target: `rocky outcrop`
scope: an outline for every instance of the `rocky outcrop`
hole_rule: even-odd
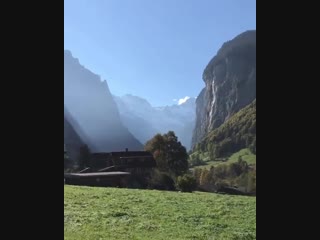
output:
[[[193,146],[198,143],[212,130],[217,128],[238,111],[253,101],[256,97],[256,30],[247,31],[239,35],[232,40],[225,43],[223,45],[214,58],[209,63],[205,69],[203,75],[203,79],[205,83],[205,87],[201,92],[196,101],[196,124],[193,132],[192,143]]]
[[[143,148],[142,144],[135,138],[121,122],[118,110],[110,92],[106,81],[101,81],[99,76],[93,73],[81,65],[78,60],[73,57],[70,51],[64,51],[64,102],[65,106],[76,121],[78,125],[78,129],[81,129],[84,140],[92,152],[123,151],[126,147],[130,150],[142,150]]]

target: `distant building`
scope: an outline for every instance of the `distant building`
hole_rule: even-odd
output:
[[[126,151],[118,152],[96,153],[91,154],[91,157],[89,163],[89,167],[76,174],[65,174],[65,180],[66,184],[97,186],[114,186],[125,187],[129,185],[129,182],[139,182],[140,185],[146,185],[146,180],[150,175],[152,169],[156,166],[156,162],[151,153],[144,151],[129,151],[126,148]]]
[[[127,171],[148,169],[156,167],[156,163],[155,160],[150,152],[142,151],[125,151],[121,152],[97,153],[92,153],[90,161],[91,168],[97,171],[108,171],[129,170]]]
[[[99,186],[104,187],[102,186],[117,187],[124,187],[128,186],[128,176],[131,174],[127,172],[94,172],[92,173],[66,173],[64,174],[65,184],[75,185],[94,186]]]

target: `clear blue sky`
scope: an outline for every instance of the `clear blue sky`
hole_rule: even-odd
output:
[[[180,99],[186,96],[197,97],[204,85],[202,74],[207,64],[224,42],[231,39],[242,32],[248,30],[256,29],[256,1],[252,0],[64,0],[64,47],[72,52],[75,57],[79,59],[82,64],[108,82],[112,94],[120,96],[128,93],[145,98],[154,106],[161,106],[174,104],[173,99]]]

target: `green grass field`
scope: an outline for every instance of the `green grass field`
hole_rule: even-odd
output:
[[[241,159],[245,161],[250,165],[255,164],[256,164],[256,155],[252,153],[249,149],[243,149],[236,153],[235,153],[229,157],[228,161],[229,163],[236,162],[237,162],[239,157],[243,158]]]
[[[64,239],[90,240],[101,239],[156,239],[174,240],[199,239],[210,239],[214,240],[223,239],[233,240],[256,239],[256,198],[252,197],[221,195],[210,193],[184,193],[149,190],[120,189],[112,188],[92,188],[86,187],[64,186]]]
[[[238,162],[239,157],[240,157],[250,165],[252,165],[256,164],[256,155],[252,153],[249,149],[245,148],[233,154],[225,161],[219,161],[209,160],[209,157],[207,157],[208,154],[206,153],[201,155],[206,157],[204,159],[206,164],[204,165],[196,166],[190,169],[192,170],[195,168],[203,168],[210,169],[211,166],[216,166],[220,164],[228,164]]]

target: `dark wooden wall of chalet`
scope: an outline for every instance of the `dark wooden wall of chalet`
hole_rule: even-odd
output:
[[[66,179],[65,183],[71,185],[89,186],[106,187],[127,187],[129,183],[129,177],[127,176],[111,176],[113,177],[101,178],[70,178]]]

